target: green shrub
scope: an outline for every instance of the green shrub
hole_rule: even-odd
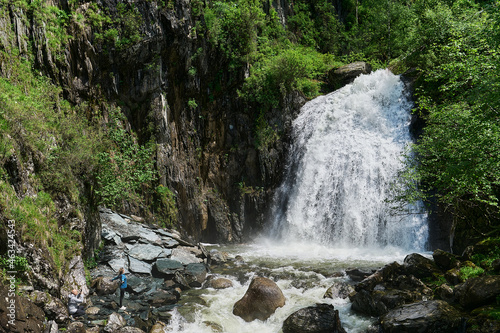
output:
[[[96,177],[98,184],[95,192],[99,197],[99,201],[105,205],[111,207],[118,207],[125,200],[141,200],[142,195],[146,194],[151,191],[151,184],[156,178],[156,172],[154,166],[154,155],[157,147],[152,143],[148,143],[144,145],[138,144],[132,134],[127,132],[123,126],[121,117],[123,117],[119,108],[111,108],[109,112],[110,120],[108,124],[108,132],[109,144],[108,148],[97,155],[98,163],[97,173]]]
[[[465,266],[467,267],[462,267],[460,270],[460,277],[465,280],[468,280],[466,279],[477,277],[483,274],[485,270],[480,267],[471,267]]]
[[[157,205],[157,213],[160,226],[166,227],[173,228],[177,226],[178,218],[178,212],[176,204],[175,195],[167,186],[160,185],[156,188],[157,198],[158,196]]]

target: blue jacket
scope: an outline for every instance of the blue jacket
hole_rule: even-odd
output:
[[[127,287],[127,279],[125,275],[126,274],[121,274],[112,279],[112,281],[117,280],[115,279],[120,279],[121,284],[120,287],[122,289],[128,288]]]

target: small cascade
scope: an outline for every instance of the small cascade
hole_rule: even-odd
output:
[[[422,214],[420,207],[408,205],[406,214],[395,215],[388,202],[394,195],[391,185],[403,167],[401,154],[411,139],[409,128],[412,104],[404,90],[404,84],[399,77],[386,70],[379,70],[371,74],[358,77],[353,83],[327,95],[319,97],[305,104],[293,125],[293,143],[287,167],[287,177],[275,196],[274,220],[271,233],[284,239],[287,243],[304,241],[335,247],[377,247],[394,246],[409,250],[425,251],[428,230],[426,214]]]

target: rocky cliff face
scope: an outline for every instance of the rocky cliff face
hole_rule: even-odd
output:
[[[204,18],[195,14],[190,1],[133,1],[127,4],[134,7],[135,33],[141,37],[125,45],[111,45],[98,38],[99,28],[87,18],[90,10],[119,16],[121,2],[114,0],[98,1],[96,5],[87,1],[79,1],[75,4],[62,0],[54,0],[51,4],[73,15],[67,22],[66,29],[70,34],[66,42],[54,48],[51,34],[41,20],[26,16],[26,12],[10,3],[0,23],[4,28],[12,27],[12,42],[21,54],[31,52],[28,43],[32,44],[38,70],[46,74],[62,87],[66,98],[74,104],[85,104],[89,116],[102,113],[106,120],[108,104],[119,105],[127,117],[129,130],[135,131],[143,142],[153,137],[157,144],[157,166],[161,183],[174,191],[179,214],[179,225],[183,232],[197,240],[216,242],[240,241],[264,224],[264,213],[272,188],[279,182],[282,159],[286,149],[286,139],[260,151],[255,148],[255,121],[260,112],[239,100],[237,91],[248,72],[245,66],[230,69],[229,62],[221,50],[210,43],[207,37],[197,32],[196,27],[203,23]],[[281,102],[283,107],[268,114],[266,120],[286,137],[291,120],[306,99],[298,95],[291,95]],[[274,4],[283,23],[290,8],[286,0]],[[98,237],[94,226],[85,232],[89,242],[93,244]],[[123,211],[145,215],[144,208],[132,204]],[[88,217],[96,216],[96,209],[87,212]]]

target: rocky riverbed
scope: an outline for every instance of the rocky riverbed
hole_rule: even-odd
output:
[[[195,310],[208,306],[197,291],[210,290],[211,297],[231,297],[229,316],[241,317],[246,322],[271,320],[277,332],[289,333],[308,332],[387,332],[472,332],[477,333],[500,332],[498,295],[500,297],[500,260],[482,260],[482,269],[469,260],[498,251],[498,243],[484,243],[469,247],[460,257],[437,249],[432,255],[409,254],[402,262],[392,262],[378,269],[357,268],[336,270],[310,268],[308,273],[335,281],[321,291],[324,300],[298,308],[283,310],[291,300],[289,294],[280,292],[284,279],[295,290],[307,295],[310,289],[318,289],[318,278],[303,281],[303,272],[298,274],[248,264],[244,258],[213,249],[209,251],[201,244],[194,244],[184,239],[177,232],[143,224],[140,217],[120,215],[107,209],[100,209],[103,243],[95,265],[86,277],[81,256],[74,258],[67,273],[60,281],[60,293],[50,293],[37,285],[19,288],[25,297],[17,296],[18,311],[16,319],[19,325],[13,329],[0,328],[0,332],[160,332],[172,331],[171,318],[179,313],[193,315]],[[86,297],[86,316],[71,319],[67,311],[67,296],[72,288],[78,288]],[[340,313],[330,300],[343,300],[349,307],[349,311],[371,319],[371,324],[360,330],[351,324],[343,323],[346,312]],[[125,310],[119,308],[118,283],[110,281],[122,266],[125,270],[128,281],[124,302]],[[204,331],[232,333],[216,322],[203,322]],[[464,276],[464,267],[481,272],[474,276]],[[0,303],[0,319],[7,311],[5,305]],[[9,291],[2,286],[0,293],[2,297]],[[276,324],[276,313],[280,311],[280,322]],[[174,331],[185,331],[179,326]],[[241,292],[244,285],[247,293]]]

